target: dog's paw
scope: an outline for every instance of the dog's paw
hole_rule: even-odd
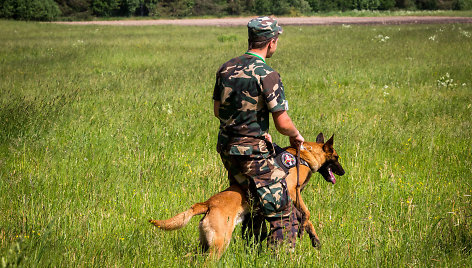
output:
[[[319,240],[319,239],[314,236],[312,237],[310,237],[312,244],[313,247],[319,250],[321,249],[321,244]]]
[[[158,227],[160,227],[157,223],[157,221],[152,219],[149,219],[148,222]]]

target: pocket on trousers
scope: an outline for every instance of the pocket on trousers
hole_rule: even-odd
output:
[[[270,215],[280,211],[284,210],[290,200],[288,195],[287,190],[285,179],[279,181],[269,185],[261,187],[257,189],[257,193],[259,197],[264,215]]]

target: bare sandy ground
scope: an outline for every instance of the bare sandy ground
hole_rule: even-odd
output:
[[[399,24],[435,24],[458,23],[472,23],[472,17],[451,17],[429,16],[396,16],[394,17],[295,17],[283,17],[277,18],[280,25],[326,25],[349,24],[371,25],[372,24],[384,25]],[[208,19],[198,19],[152,20],[131,20],[109,21],[92,21],[70,22],[55,22],[62,24],[85,25],[106,25],[129,26],[164,25],[200,26],[245,26],[250,19],[248,16],[243,18],[230,18]]]

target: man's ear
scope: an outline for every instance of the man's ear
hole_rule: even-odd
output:
[[[324,137],[323,133],[320,132],[316,138],[316,142],[319,143],[324,143]]]
[[[334,151],[333,147],[334,141],[334,133],[329,140],[323,145],[323,151],[324,151],[328,153],[332,153]]]

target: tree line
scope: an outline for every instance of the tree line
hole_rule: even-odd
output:
[[[289,15],[293,16],[313,14],[319,12],[361,10],[437,10],[441,9],[450,10],[472,10],[472,0],[0,0],[0,18],[23,20],[41,20],[48,21],[60,19],[88,19],[94,17],[121,17],[138,16],[161,17],[182,17],[212,15],[222,16],[229,15],[251,15],[260,14]]]

